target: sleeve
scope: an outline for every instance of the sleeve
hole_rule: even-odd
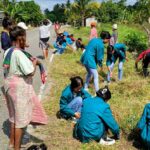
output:
[[[6,50],[11,47],[11,43],[10,38],[6,32],[2,32],[1,37],[1,39],[2,49]]]
[[[102,119],[105,123],[110,129],[114,135],[119,135],[120,131],[119,127],[113,116],[109,106],[104,110],[104,111],[101,117]]]
[[[100,44],[102,43],[97,43],[96,50],[96,56],[97,62],[100,67],[102,67],[102,63],[104,56],[104,47]]]
[[[64,113],[69,116],[74,116],[75,112],[70,108],[68,107],[67,98],[67,97],[62,94],[61,98],[60,99],[60,110]]]
[[[137,59],[138,61],[144,58],[145,54],[145,51],[143,52],[139,55]]]
[[[143,129],[146,123],[147,109],[147,105],[146,105],[143,111],[143,113],[138,123],[137,124],[137,128],[142,129]]]
[[[34,67],[32,63],[27,57],[24,53],[19,50],[16,50],[15,52],[16,56],[16,60],[19,67],[21,71],[24,75],[28,75],[34,72]]]

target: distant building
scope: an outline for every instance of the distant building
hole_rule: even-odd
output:
[[[2,25],[2,21],[4,17],[4,12],[2,11],[0,11],[0,27]]]
[[[91,22],[96,22],[97,24],[97,19],[96,21],[95,16],[93,16],[91,17],[86,19],[86,26],[90,26],[91,24]]]

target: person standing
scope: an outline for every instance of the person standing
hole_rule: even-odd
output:
[[[96,22],[92,22],[91,24],[91,28],[89,40],[94,39],[92,38],[97,38],[98,36],[96,26]]]
[[[2,22],[3,30],[1,34],[1,46],[4,51],[5,51],[9,48],[10,48],[12,44],[11,43],[11,42],[10,38],[9,33],[12,27],[12,20],[7,16],[5,17],[4,18]]]
[[[95,38],[89,41],[88,45],[86,47],[86,51],[82,54],[81,58],[81,62],[85,67],[87,72],[86,81],[84,87],[87,91],[88,90],[88,86],[91,78],[93,75],[94,79],[94,83],[95,91],[98,91],[99,89],[99,81],[98,77],[97,64],[101,67],[102,67],[102,63],[104,56],[104,44],[109,43],[110,37],[111,37],[109,32],[105,31],[102,31],[100,35],[101,38]]]
[[[43,51],[43,55],[44,59],[48,57],[48,50],[49,46],[50,46],[48,42],[50,37],[50,28],[52,24],[52,22],[50,20],[46,19],[44,19],[43,22],[42,26],[40,26],[39,30],[40,44],[41,47]]]
[[[112,45],[112,46],[116,44],[118,41],[118,30],[117,32],[118,28],[117,24],[113,24],[112,29],[112,33],[110,41],[110,45]]]
[[[26,41],[26,32],[23,28],[16,26],[10,31],[10,37],[13,46],[7,50],[4,54],[4,58],[3,65],[7,70],[7,74],[5,77],[4,85],[5,93],[6,100],[9,113],[9,120],[11,124],[10,127],[10,135],[9,148],[13,148],[15,150],[20,150],[21,142],[24,128],[31,123],[38,124],[43,124],[43,125],[47,123],[47,117],[43,108],[34,91],[32,84],[32,79],[34,75],[35,71],[36,65],[40,65],[37,59],[30,60],[29,58],[24,52]]]

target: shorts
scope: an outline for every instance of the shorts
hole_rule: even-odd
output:
[[[45,38],[40,38],[39,45],[39,47],[43,48],[41,49],[44,50],[48,50],[49,46],[48,41],[49,41],[49,37]]]

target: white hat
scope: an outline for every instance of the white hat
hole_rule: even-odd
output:
[[[117,24],[113,24],[112,28],[115,29],[117,29]]]
[[[25,30],[29,29],[28,28],[24,22],[20,22],[16,25],[24,29]]]

